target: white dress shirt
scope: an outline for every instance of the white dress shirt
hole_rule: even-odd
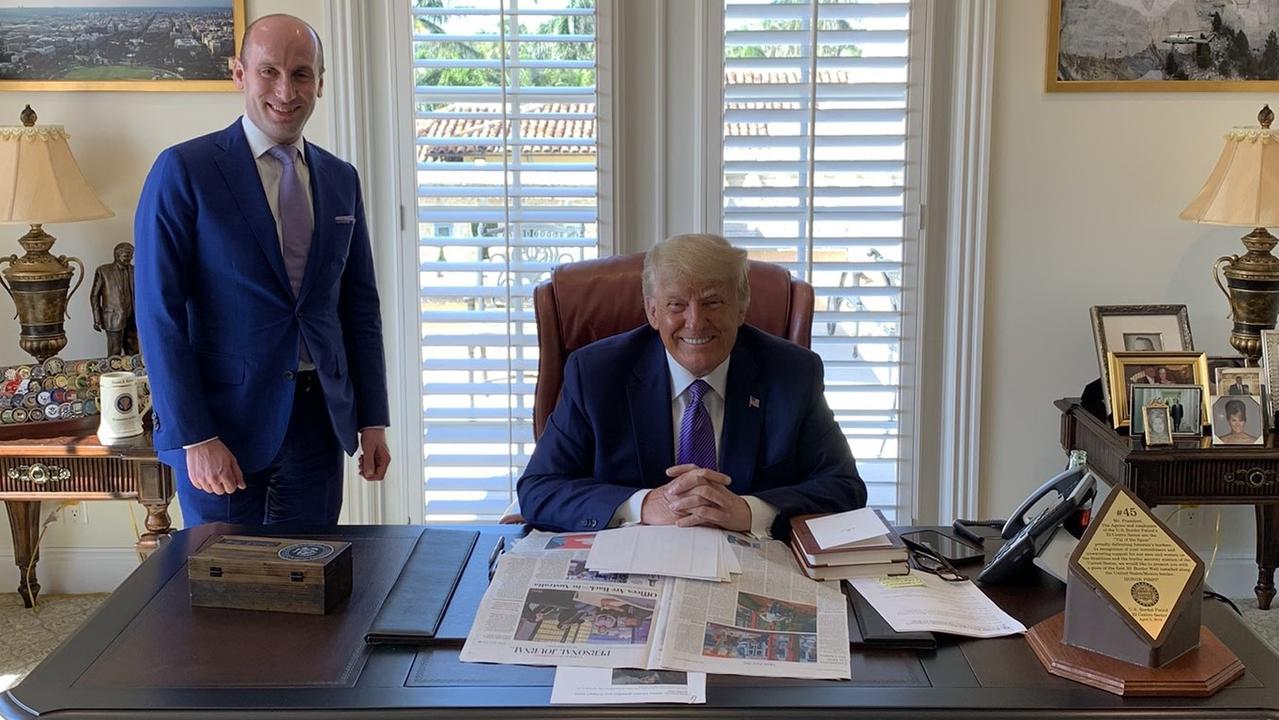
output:
[[[711,419],[719,466],[723,465],[721,452],[727,377],[731,356],[705,376],[698,378],[678,363],[668,351],[666,354],[671,381],[671,405],[675,458],[679,457],[681,420],[690,400],[689,387],[700,378],[710,386],[710,391],[703,394],[702,402]],[[751,511],[751,533],[758,537],[769,537],[771,527],[778,513],[776,508],[754,496],[743,496]],[[643,502],[650,490],[643,489],[636,492],[616,510],[610,522],[610,527],[640,522]]]

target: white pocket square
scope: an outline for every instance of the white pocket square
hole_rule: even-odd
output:
[[[339,215],[334,218],[335,223],[342,224],[351,224],[355,223],[355,216],[351,215]]]

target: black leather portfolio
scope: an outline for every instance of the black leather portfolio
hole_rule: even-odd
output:
[[[394,644],[417,645],[429,644],[435,636],[455,589],[479,536],[479,532],[428,528],[423,531],[365,636],[365,641],[370,644]]]
[[[849,608],[849,633],[850,645],[865,648],[883,648],[917,650],[936,650],[936,638],[932,632],[897,632],[852,586],[845,583],[844,588],[848,596]]]

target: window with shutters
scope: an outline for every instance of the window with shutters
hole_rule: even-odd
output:
[[[893,518],[909,519],[909,479],[898,477],[911,429],[902,412],[902,367],[914,358],[903,358],[904,309],[915,289],[903,286],[903,268],[914,264],[917,251],[917,173],[909,163],[919,139],[908,118],[919,95],[909,61],[912,3],[907,0],[725,0],[723,10],[723,131],[722,218],[724,234],[757,259],[780,263],[816,288],[813,348],[825,361],[826,396],[846,436],[869,490],[869,502]]]
[[[597,156],[597,9],[595,0],[415,0],[411,5],[419,270],[425,521],[434,522],[494,521],[514,498],[514,486],[533,446],[531,413],[537,366],[537,343],[531,291],[559,263],[597,257],[600,250]]]

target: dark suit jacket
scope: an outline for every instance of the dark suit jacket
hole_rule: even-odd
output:
[[[240,119],[224,130],[171,147],[159,155],[145,183],[135,216],[138,329],[153,390],[156,448],[170,465],[181,459],[181,447],[219,435],[246,473],[269,465],[281,447],[292,407],[300,337],[304,337],[317,370],[337,439],[348,453],[356,451],[358,428],[390,424],[378,297],[358,178],[354,167],[308,142],[305,146],[314,210],[314,235],[300,292],[295,299],[284,265],[275,224]]]
[[[617,508],[638,489],[659,487],[669,481],[664,471],[674,463],[670,376],[664,347],[657,332],[647,325],[578,349],[567,360],[562,393],[517,488],[523,518],[537,527],[559,531],[604,529]],[[804,513],[835,512],[861,508],[866,502],[866,488],[859,476],[847,442],[824,398],[823,366],[817,354],[745,324],[740,328],[729,366],[720,450],[721,470],[733,480],[730,488],[735,494],[756,496],[780,510],[772,535],[786,538],[788,516]]]

